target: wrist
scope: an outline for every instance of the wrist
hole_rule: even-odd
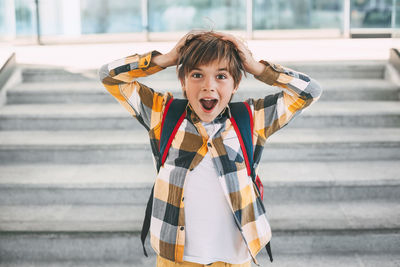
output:
[[[167,54],[162,54],[157,56],[153,58],[153,62],[161,67],[166,68],[170,66],[176,65],[176,60],[177,60],[175,56],[170,53],[165,53]]]
[[[165,54],[166,59],[168,63],[168,66],[173,66],[177,64],[177,60],[178,56],[176,53],[172,52],[167,52],[169,53]]]
[[[254,62],[251,67],[251,70],[248,72],[250,73],[254,75],[254,76],[258,76],[262,74],[265,71],[266,67],[265,65],[259,62],[255,61]]]

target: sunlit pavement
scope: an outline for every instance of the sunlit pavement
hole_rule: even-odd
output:
[[[400,38],[393,38],[391,39],[320,39],[298,40],[251,40],[247,42],[256,59],[262,59],[275,62],[300,61],[328,61],[351,60],[387,60],[389,57],[389,49],[395,47],[400,48]],[[97,68],[103,64],[128,55],[136,53],[144,53],[154,49],[164,53],[168,52],[175,44],[174,42],[131,42],[129,43],[89,44],[56,45],[34,46],[15,46],[10,49],[16,52],[17,62],[21,64],[39,64],[87,69]]]

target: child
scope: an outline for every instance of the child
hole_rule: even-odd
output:
[[[179,79],[185,96],[188,100],[186,115],[173,140],[165,162],[160,169],[155,182],[153,204],[150,229],[150,242],[157,255],[157,266],[249,266],[252,259],[257,265],[256,254],[271,240],[271,232],[262,202],[251,178],[247,173],[243,155],[237,135],[229,118],[231,114],[228,104],[237,90],[243,73],[249,73],[262,82],[283,88],[281,92],[258,99],[247,98],[253,117],[253,135],[254,159],[256,170],[259,163],[263,146],[270,135],[284,126],[304,109],[319,98],[321,90],[317,83],[304,74],[264,61],[257,62],[243,42],[228,34],[216,32],[201,32],[186,34],[169,53],[164,54],[154,51],[141,55],[136,54],[103,66],[100,71],[100,78],[106,88],[148,131],[154,158],[158,162],[159,154],[160,128],[166,103],[173,96],[169,93],[156,92],[140,83],[135,79],[153,74],[170,66],[177,66]]]

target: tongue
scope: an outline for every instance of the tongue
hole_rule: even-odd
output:
[[[210,110],[216,105],[217,101],[218,100],[206,100],[202,99],[200,100],[202,105],[205,109]]]

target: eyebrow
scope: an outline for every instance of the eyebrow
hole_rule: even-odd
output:
[[[222,68],[218,69],[218,71],[228,71],[228,69],[226,68]],[[194,68],[190,71],[199,70],[197,71],[202,71],[202,69],[198,68]]]

